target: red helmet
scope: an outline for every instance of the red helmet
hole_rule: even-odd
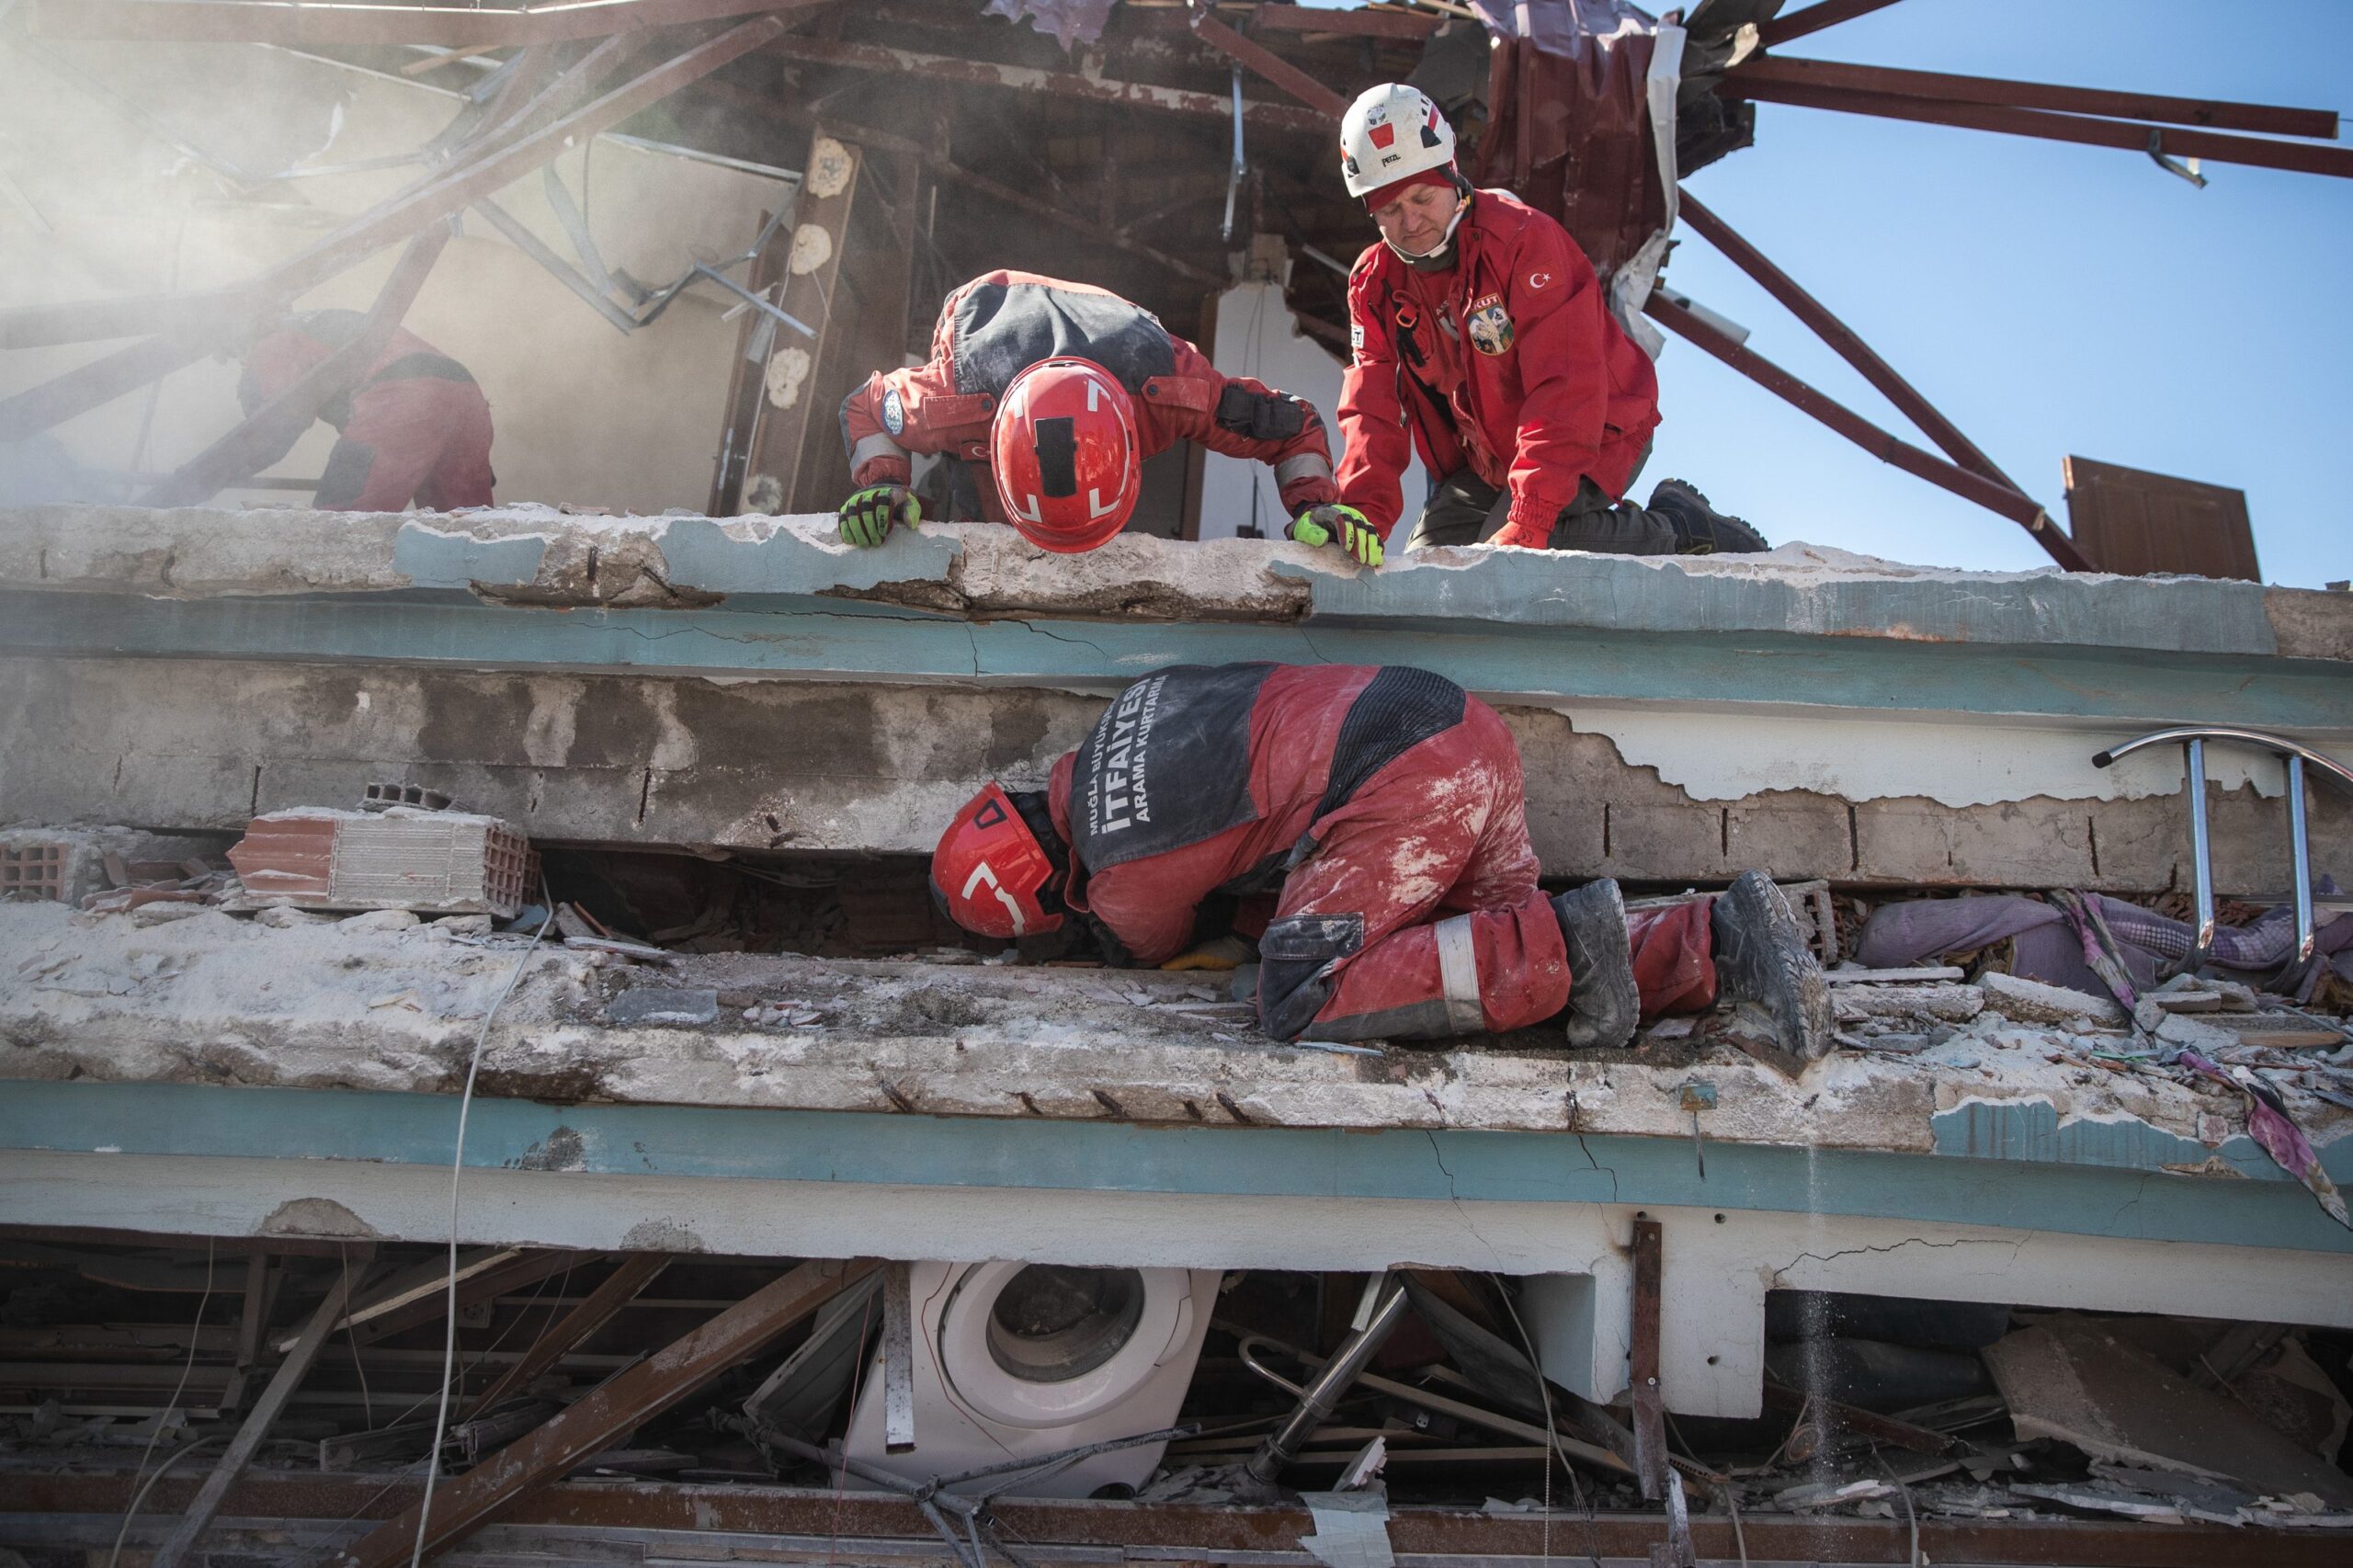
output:
[[[1141,491],[1142,460],[1132,399],[1109,371],[1090,361],[1059,357],[1040,361],[1023,371],[1007,386],[993,423],[990,445],[994,476],[1006,514],[1029,540],[1050,551],[1074,553],[1094,549],[1122,529]]]
[[[1062,915],[1046,912],[1039,896],[1055,875],[1051,859],[1001,785],[992,781],[959,812],[938,841],[931,869],[934,894],[958,925],[976,934],[1003,938],[1052,932],[1063,923]]]

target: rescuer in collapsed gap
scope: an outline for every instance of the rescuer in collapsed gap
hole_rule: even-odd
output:
[[[932,358],[924,366],[877,372],[843,401],[841,417],[855,492],[838,509],[838,535],[853,546],[879,546],[894,523],[914,526],[925,511],[910,486],[911,453],[946,453],[949,493],[937,506],[941,515],[1011,522],[1031,543],[1063,554],[1093,550],[1121,530],[1137,504],[1144,460],[1186,437],[1224,455],[1264,461],[1273,469],[1286,510],[1302,512],[1334,502],[1336,493],[1324,420],[1310,403],[1247,378],[1224,376],[1195,346],[1167,332],[1152,313],[1105,290],[1020,272],[998,270],[977,277],[949,294],[937,321]],[[965,465],[985,466],[994,482],[983,491]]]
[[[1720,896],[1629,915],[1612,880],[1547,898],[1527,831],[1520,758],[1495,710],[1437,675],[1409,667],[1245,665],[1165,668],[1125,688],[1078,748],[1057,760],[1044,791],[1010,792],[993,781],[959,812],[938,842],[932,867],[933,895],[963,928],[1000,939],[1045,934],[1080,921],[1113,960],[1176,968],[1235,968],[1249,953],[1241,933],[1258,933],[1255,999],[1261,1028],[1277,1040],[1438,1037],[1519,1028],[1561,1017],[1571,1045],[1625,1046],[1643,1017],[1705,1010],[1722,995],[1763,1006],[1778,1049],[1807,1061],[1826,1050],[1832,1021],[1826,985],[1782,893],[1762,872],[1746,872]]]
[[[1476,542],[1633,554],[1762,551],[1768,542],[1745,521],[1716,512],[1696,488],[1676,478],[1658,483],[1646,508],[1621,500],[1646,460],[1659,415],[1654,366],[1609,312],[1605,290],[1586,256],[1560,223],[1502,189],[1475,189],[1456,168],[1456,136],[1435,103],[1415,87],[1392,83],[1366,90],[1342,122],[1343,176],[1349,194],[1363,199],[1381,234],[1358,258],[1349,278],[1352,353],[1337,413],[1344,446],[1336,534],[1353,555],[1376,563],[1402,512],[1401,480],[1414,449],[1438,481],[1408,539],[1406,549]]]
[[[397,329],[350,390],[329,401],[319,413],[340,435],[326,461],[313,504],[319,508],[360,512],[399,512],[414,500],[421,510],[438,511],[492,505],[495,478],[490,464],[493,429],[488,402],[466,368],[406,330]],[[290,316],[264,333],[245,352],[236,395],[249,419],[365,327],[366,315],[349,310],[324,310]],[[282,460],[302,432],[289,432],[284,445],[248,469],[258,473]]]

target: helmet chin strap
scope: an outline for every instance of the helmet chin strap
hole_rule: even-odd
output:
[[[1410,266],[1421,270],[1435,270],[1451,265],[1453,236],[1472,203],[1466,194],[1459,199],[1458,206],[1439,241],[1427,251],[1419,255],[1407,251],[1383,235],[1383,243]]]

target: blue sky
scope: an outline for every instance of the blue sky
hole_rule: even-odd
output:
[[[1756,143],[1691,177],[1691,190],[1845,320],[2063,523],[2060,460],[2070,453],[2245,489],[2265,579],[2310,587],[2353,574],[2353,180],[2207,163],[2202,191],[2134,153],[1760,104]],[[2301,0],[2237,8],[2203,0],[1907,0],[1790,44],[1784,53],[1915,68],[2353,111],[2342,62],[2353,56],[2353,3]],[[2022,528],[1874,460],[1690,346],[1671,343],[1659,366],[1665,421],[1645,478],[1684,475],[1779,541],[1794,538],[1915,562],[2000,570],[2048,563]],[[1688,229],[1668,271],[1674,285],[1752,329],[1750,347],[1916,444],[1927,446],[1859,377]]]

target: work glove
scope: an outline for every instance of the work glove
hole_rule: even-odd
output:
[[[1231,971],[1252,959],[1254,949],[1240,937],[1229,934],[1204,943],[1159,965],[1163,971]]]
[[[1382,563],[1385,550],[1381,537],[1362,513],[1352,506],[1335,503],[1313,506],[1302,512],[1290,526],[1287,535],[1294,540],[1315,548],[1336,541],[1344,551],[1365,565],[1377,567]]]
[[[920,504],[910,491],[902,485],[884,484],[860,489],[842,503],[837,515],[837,529],[842,541],[859,548],[870,548],[882,544],[894,521],[913,528],[921,521]]]

